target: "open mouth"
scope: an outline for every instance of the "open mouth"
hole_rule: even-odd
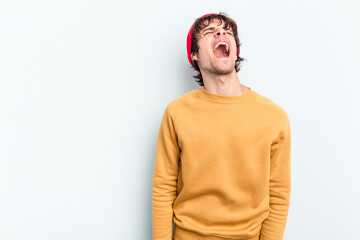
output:
[[[230,49],[229,45],[225,42],[220,42],[216,44],[213,50],[214,51],[214,55],[218,58],[220,58],[229,57],[230,53]]]

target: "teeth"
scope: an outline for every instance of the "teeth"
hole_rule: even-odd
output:
[[[226,46],[226,51],[229,51],[229,45],[225,42],[220,42],[216,44],[213,50],[215,53],[215,50],[220,46],[218,45],[222,45],[221,44]]]

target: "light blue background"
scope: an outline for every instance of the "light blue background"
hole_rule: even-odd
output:
[[[224,11],[238,23],[242,57],[246,58],[239,73],[240,82],[282,106],[290,117],[292,132],[292,188],[291,203],[284,239],[292,240],[347,239],[360,239],[359,224],[360,207],[359,182],[360,117],[359,113],[360,61],[359,3],[355,1],[175,1],[48,1],[42,0],[18,1],[1,1],[0,8],[0,240],[78,240],[152,239],[151,210],[151,187],[157,136],[163,111],[170,101],[198,87],[186,56],[186,36],[191,25],[196,18],[206,13]]]

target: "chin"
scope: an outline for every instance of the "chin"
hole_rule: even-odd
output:
[[[229,62],[227,63],[217,63],[211,66],[215,69],[217,69],[221,71],[225,71],[230,72],[228,71],[232,72],[230,71],[235,70],[235,66],[234,62],[233,64],[230,64]]]
[[[214,73],[221,74],[227,74],[225,75],[232,73],[234,70],[235,72],[235,70],[234,66],[212,66],[214,67],[210,70]]]

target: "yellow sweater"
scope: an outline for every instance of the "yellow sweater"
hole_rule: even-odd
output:
[[[250,87],[249,91],[239,96],[226,96],[210,93],[201,86],[170,102],[165,109],[158,135],[152,186],[152,210],[153,240],[172,240],[173,220],[175,224],[173,239],[178,240],[220,240],[233,239],[250,240],[282,240],[284,234],[290,201],[291,183],[290,155],[291,147],[290,122],[287,114],[283,108],[255,91]]]

